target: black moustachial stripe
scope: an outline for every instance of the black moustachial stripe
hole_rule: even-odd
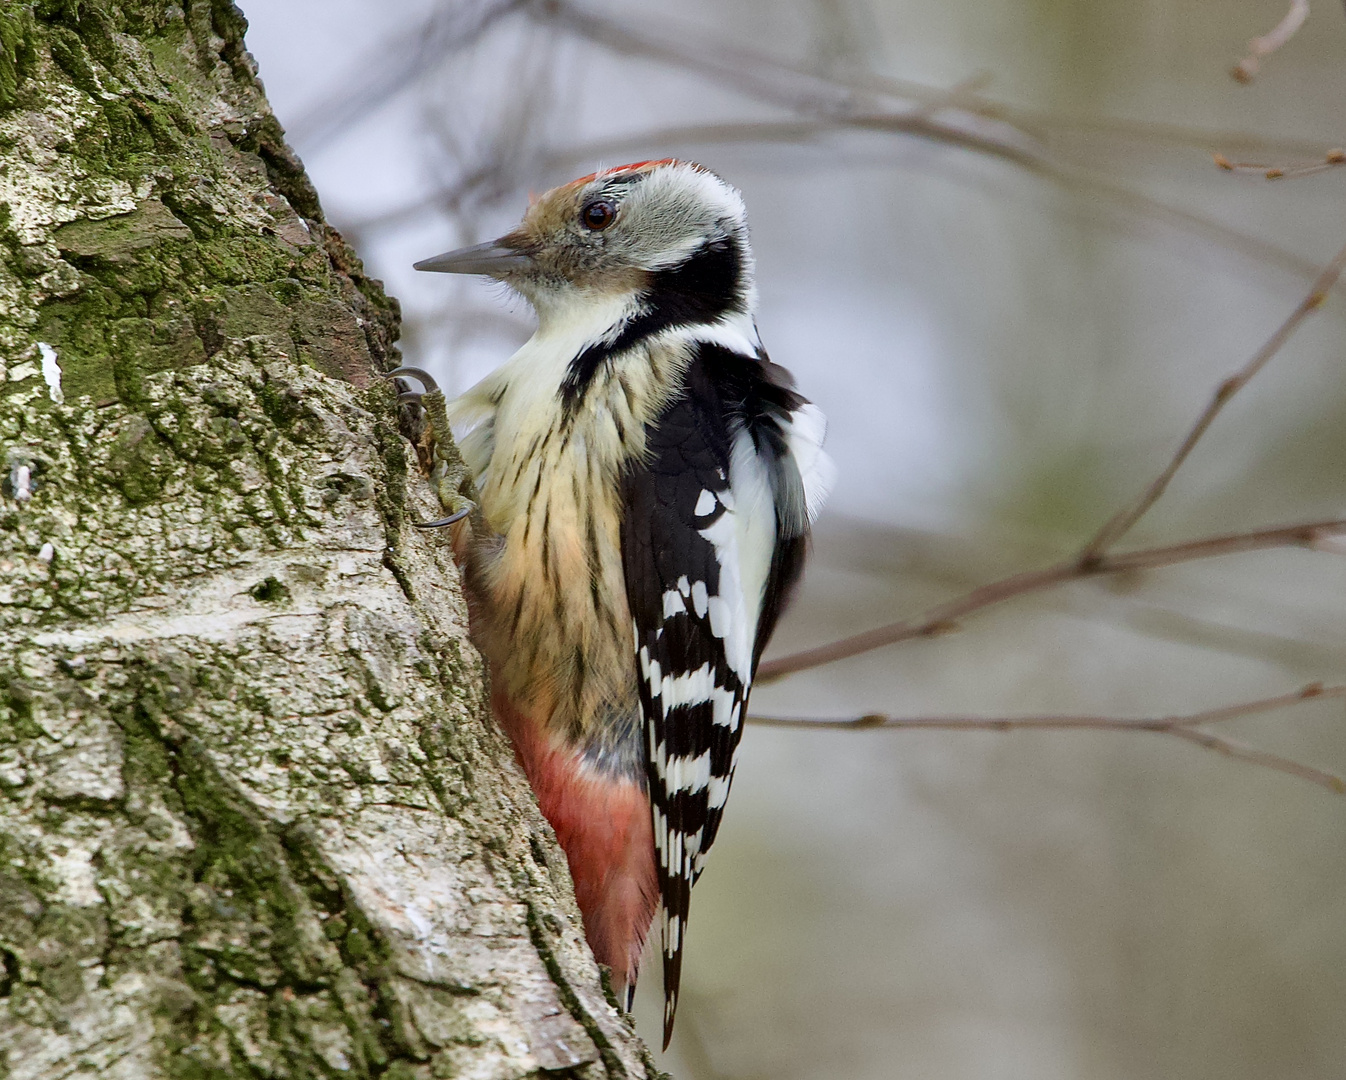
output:
[[[678,266],[650,273],[649,287],[642,294],[637,312],[618,328],[614,336],[586,347],[570,361],[560,389],[566,416],[573,413],[600,368],[609,358],[664,330],[714,321],[730,311],[742,307],[746,299],[743,242],[736,233],[727,230],[723,235],[704,244]]]
[[[647,431],[647,454],[623,475],[622,556],[637,659],[648,785],[656,831],[656,872],[665,913],[664,972],[667,1034],[676,1004],[690,892],[721,821],[755,665],[801,572],[806,538],[800,529],[784,529],[780,495],[796,466],[789,452],[784,427],[804,400],[794,391],[788,374],[761,355],[746,356],[714,344],[699,343],[680,392]],[[731,662],[722,626],[711,622],[710,602],[722,597],[723,567],[738,554],[719,528],[733,506],[730,472],[734,439],[745,430],[751,437],[776,494],[778,531],[757,627],[744,628],[753,642],[750,671],[738,671]],[[673,761],[683,770],[683,783],[674,783]],[[723,597],[731,612],[739,607],[738,597]],[[704,773],[690,767],[704,757],[709,765]]]

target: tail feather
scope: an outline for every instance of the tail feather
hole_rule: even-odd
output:
[[[680,983],[683,949],[683,936],[686,924],[685,909],[683,914],[672,914],[665,908],[663,912],[661,935],[663,951],[664,1017],[662,1049],[666,1051],[670,1043],[675,1020]]]
[[[661,935],[664,984],[664,1049],[668,1046],[672,1034],[680,985],[681,969],[694,871],[693,867],[695,842],[682,829],[680,821],[656,804],[653,809],[655,845],[658,857],[657,873],[662,905]],[[679,809],[676,803],[671,809]]]

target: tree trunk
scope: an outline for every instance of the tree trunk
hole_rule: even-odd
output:
[[[226,0],[0,0],[0,691],[0,1078],[201,1076],[653,1076],[647,1055],[604,991],[583,937],[563,858],[503,738],[492,724],[446,537],[406,526],[437,511],[378,370],[393,362],[398,311],[322,217],[317,198],[267,105],[243,42],[244,18]]]

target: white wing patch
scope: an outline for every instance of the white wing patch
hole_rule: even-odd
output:
[[[720,612],[720,622],[726,633],[712,630],[725,639],[727,659],[743,684],[745,697],[751,682],[753,654],[763,595],[770,570],[776,539],[774,498],[766,468],[755,450],[751,436],[744,430],[734,435],[730,481],[733,507],[702,535],[714,545],[721,572],[721,594],[729,608]]]

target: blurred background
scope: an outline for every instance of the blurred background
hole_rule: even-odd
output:
[[[1211,157],[1293,167],[1346,142],[1346,13],[1325,2],[1249,86],[1233,81],[1229,68],[1285,14],[1287,0],[676,0],[399,0],[243,0],[265,86],[335,221],[404,306],[404,355],[459,392],[502,361],[531,333],[528,309],[486,282],[412,273],[412,261],[505,232],[535,192],[602,166],[676,154],[706,163],[745,191],[759,261],[762,339],[827,413],[840,479],[820,527],[806,588],[777,637],[772,656],[879,625],[996,578],[1068,555],[1159,469],[1216,386],[1269,336],[1346,238],[1346,170],[1275,181],[1217,169]],[[1153,734],[1080,732],[798,731],[748,729],[730,810],[694,903],[677,1037],[661,1064],[681,1080],[869,1078],[1337,1080],[1346,1075],[1346,800],[1305,782]],[[758,689],[757,711],[791,716],[1187,712],[1346,678],[1346,555],[1285,549],[1058,587],[969,619],[959,633],[892,647]],[[1346,515],[1346,298],[1340,289],[1218,421],[1162,501],[1124,547]],[[1346,768],[1346,713],[1340,701],[1313,703],[1228,724],[1226,734],[1339,772]],[[659,1031],[658,972],[644,981],[636,1016],[651,1044]]]

